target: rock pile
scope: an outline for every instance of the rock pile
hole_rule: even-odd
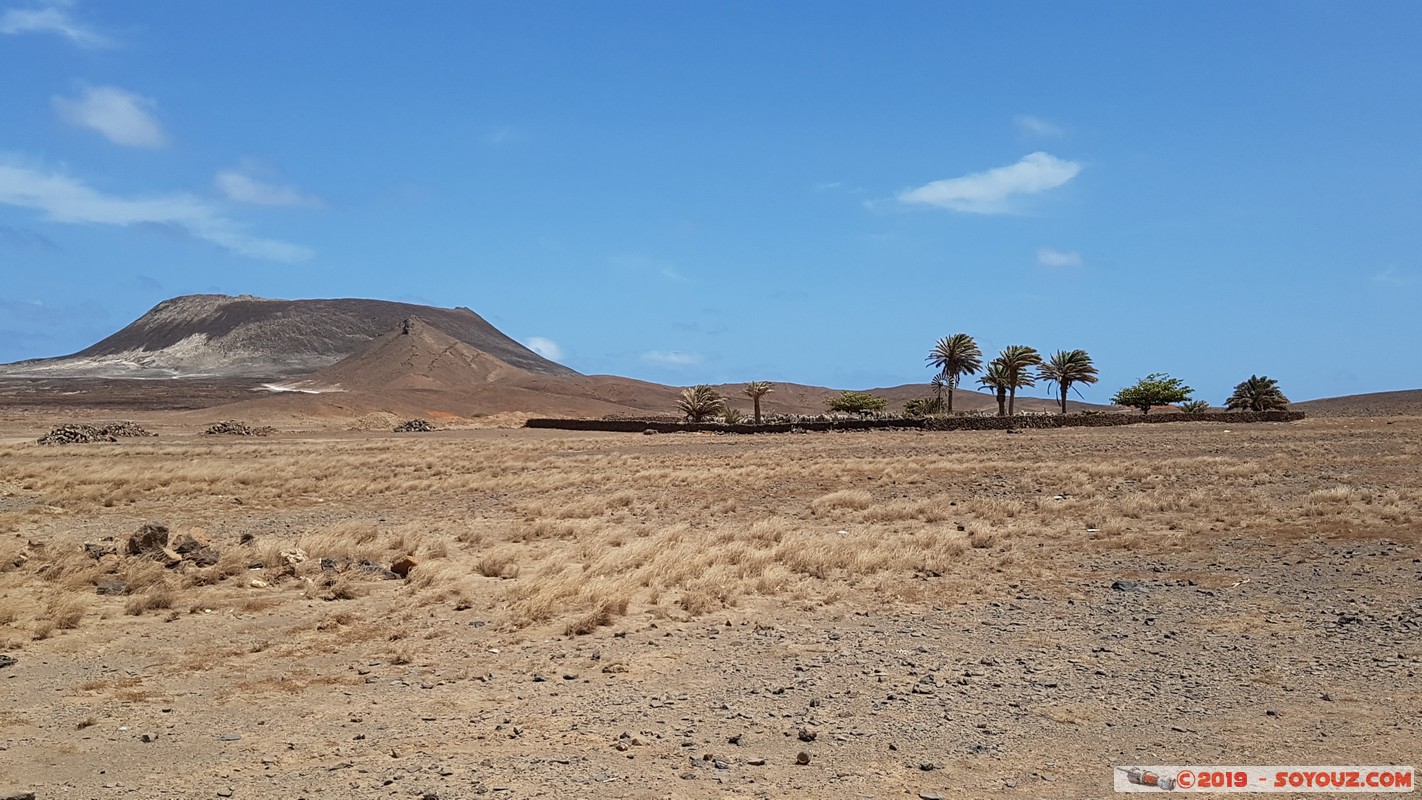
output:
[[[233,420],[228,420],[211,425],[203,432],[208,435],[266,436],[277,432],[275,428],[268,426],[253,427],[241,422]]]
[[[419,432],[431,432],[435,430],[433,426],[429,421],[422,419],[413,419],[402,423],[393,429],[396,433]]]
[[[85,444],[99,442],[115,442],[120,437],[136,437],[157,436],[129,420],[102,426],[96,426],[85,424],[76,424],[64,425],[53,429],[47,434],[36,441],[42,445]]]
[[[89,557],[114,569],[125,557],[154,559],[170,569],[185,565],[204,567],[217,565],[221,554],[202,533],[184,533],[172,538],[167,526],[157,523],[145,523],[126,539],[115,546],[87,542],[83,548]],[[107,581],[99,585],[99,594],[126,594],[126,587],[119,581]]]
[[[112,437],[144,437],[157,436],[157,434],[149,431],[137,424],[131,421],[121,421],[101,427],[100,431]]]

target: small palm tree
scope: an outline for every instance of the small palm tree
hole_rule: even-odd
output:
[[[743,390],[744,394],[753,400],[753,410],[754,424],[758,425],[762,425],[762,418],[760,402],[761,397],[773,391],[773,384],[765,381],[753,381],[746,384]]]
[[[1003,364],[997,360],[993,360],[988,366],[983,376],[979,378],[979,383],[982,387],[994,389],[998,405],[998,416],[1007,416],[1007,400],[1009,388],[1009,380]]]
[[[1249,379],[1238,384],[1226,402],[1226,409],[1233,410],[1265,411],[1274,410],[1285,410],[1290,401],[1283,395],[1276,381],[1265,376],[1252,375]]]
[[[677,405],[679,409],[687,420],[694,423],[701,422],[708,418],[721,413],[724,407],[724,400],[721,396],[711,385],[697,385],[684,389]]]
[[[1193,400],[1177,404],[1177,408],[1180,412],[1189,414],[1209,412],[1210,408],[1208,401],[1200,400]]]
[[[1084,350],[1077,349],[1072,351],[1057,351],[1038,367],[1038,378],[1046,382],[1056,384],[1060,391],[1059,402],[1062,414],[1067,414],[1067,400],[1070,387],[1075,383],[1094,384],[1098,379],[1098,371],[1094,366],[1090,357]]]
[[[1018,345],[1014,345],[1006,348],[1000,353],[996,361],[1001,362],[1003,371],[1007,381],[1009,395],[1007,412],[1009,416],[1015,413],[1015,395],[1018,388],[1027,387],[1035,385],[1035,377],[1030,371],[1030,367],[1041,363],[1041,356],[1033,347]]]
[[[958,386],[962,376],[975,374],[982,369],[982,354],[974,339],[966,333],[958,333],[951,336],[941,338],[931,351],[926,360],[939,369],[939,374],[947,388],[947,410],[950,414],[953,409],[953,390]]]

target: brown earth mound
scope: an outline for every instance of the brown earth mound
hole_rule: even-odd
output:
[[[1310,416],[1331,417],[1422,416],[1422,389],[1363,394],[1321,399],[1292,404],[1290,408],[1307,412]]]

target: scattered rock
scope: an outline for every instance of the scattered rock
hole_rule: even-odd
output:
[[[85,543],[83,546],[84,551],[95,560],[101,560],[104,556],[111,555],[115,555],[117,552],[116,548],[112,546],[93,543]]]
[[[810,728],[800,728],[798,731],[798,737],[799,741],[808,743],[816,740],[818,732]]]
[[[390,565],[390,571],[402,578],[408,578],[409,573],[420,564],[418,560],[411,556],[406,555],[397,559]]]
[[[404,422],[396,426],[392,431],[396,433],[423,432],[432,432],[436,429],[429,421],[422,419],[413,419]]]
[[[145,523],[128,539],[125,548],[126,553],[131,556],[148,555],[167,548],[169,541],[169,529],[164,525],[157,523]]]
[[[0,800],[36,800],[36,793],[29,791],[22,791],[16,790],[0,789]]]
[[[0,668],[4,668],[9,667],[17,663],[17,659],[8,655],[0,654]]]
[[[1111,585],[1111,589],[1122,592],[1136,592],[1141,590],[1140,584],[1135,581],[1117,579]]]

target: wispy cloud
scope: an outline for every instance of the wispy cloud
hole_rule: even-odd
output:
[[[1013,213],[1013,201],[1020,196],[1038,194],[1064,185],[1080,172],[1081,164],[1060,159],[1044,152],[1035,152],[1023,157],[1017,163],[955,178],[940,180],[901,193],[896,197],[901,203],[928,205],[966,213],[991,214]]]
[[[525,345],[531,350],[537,354],[545,358],[556,361],[564,358],[564,352],[560,346],[553,340],[548,338],[535,336],[529,338],[525,341]]]
[[[1065,135],[1066,131],[1061,127],[1042,118],[1031,115],[1019,115],[1014,118],[1014,122],[1019,129],[1025,133],[1035,136],[1044,137],[1059,137]]]
[[[28,229],[8,226],[0,226],[0,246],[23,249],[59,250],[58,246],[51,240],[36,232]]]
[[[176,194],[144,198],[128,198],[105,194],[70,176],[45,172],[28,167],[0,162],[0,203],[41,211],[48,220],[61,223],[114,225],[124,227],[141,227],[179,233],[201,239],[243,256],[281,262],[297,262],[309,258],[312,251],[299,245],[254,237],[243,232],[241,225],[204,200],[187,194]]]
[[[650,351],[642,355],[642,360],[648,363],[666,366],[687,366],[700,364],[703,360],[701,354],[676,351]]]
[[[226,198],[235,202],[264,206],[297,206],[320,207],[320,199],[304,193],[292,186],[279,184],[263,180],[252,173],[261,171],[251,164],[244,164],[241,168],[225,170],[218,173],[213,181]]]
[[[518,129],[510,125],[501,125],[488,129],[481,138],[486,145],[496,146],[508,144],[521,140],[522,136]]]
[[[1413,282],[1412,276],[1399,271],[1395,266],[1390,266],[1381,272],[1373,276],[1373,282],[1381,284],[1396,287],[1410,286]]]
[[[71,125],[94,129],[116,144],[133,147],[156,148],[165,146],[168,140],[160,125],[148,112],[157,106],[155,101],[115,87],[102,86],[85,88],[78,98],[52,97],[52,105],[59,117]]]
[[[1049,247],[1039,248],[1036,254],[1037,262],[1043,266],[1056,268],[1079,267],[1083,265],[1083,260],[1079,252],[1071,251],[1064,251]]]
[[[94,49],[113,46],[114,42],[108,37],[73,19],[65,9],[71,4],[65,2],[52,2],[41,7],[24,9],[10,9],[0,16],[0,34],[15,35],[30,33],[47,33],[61,36],[77,46]]]

